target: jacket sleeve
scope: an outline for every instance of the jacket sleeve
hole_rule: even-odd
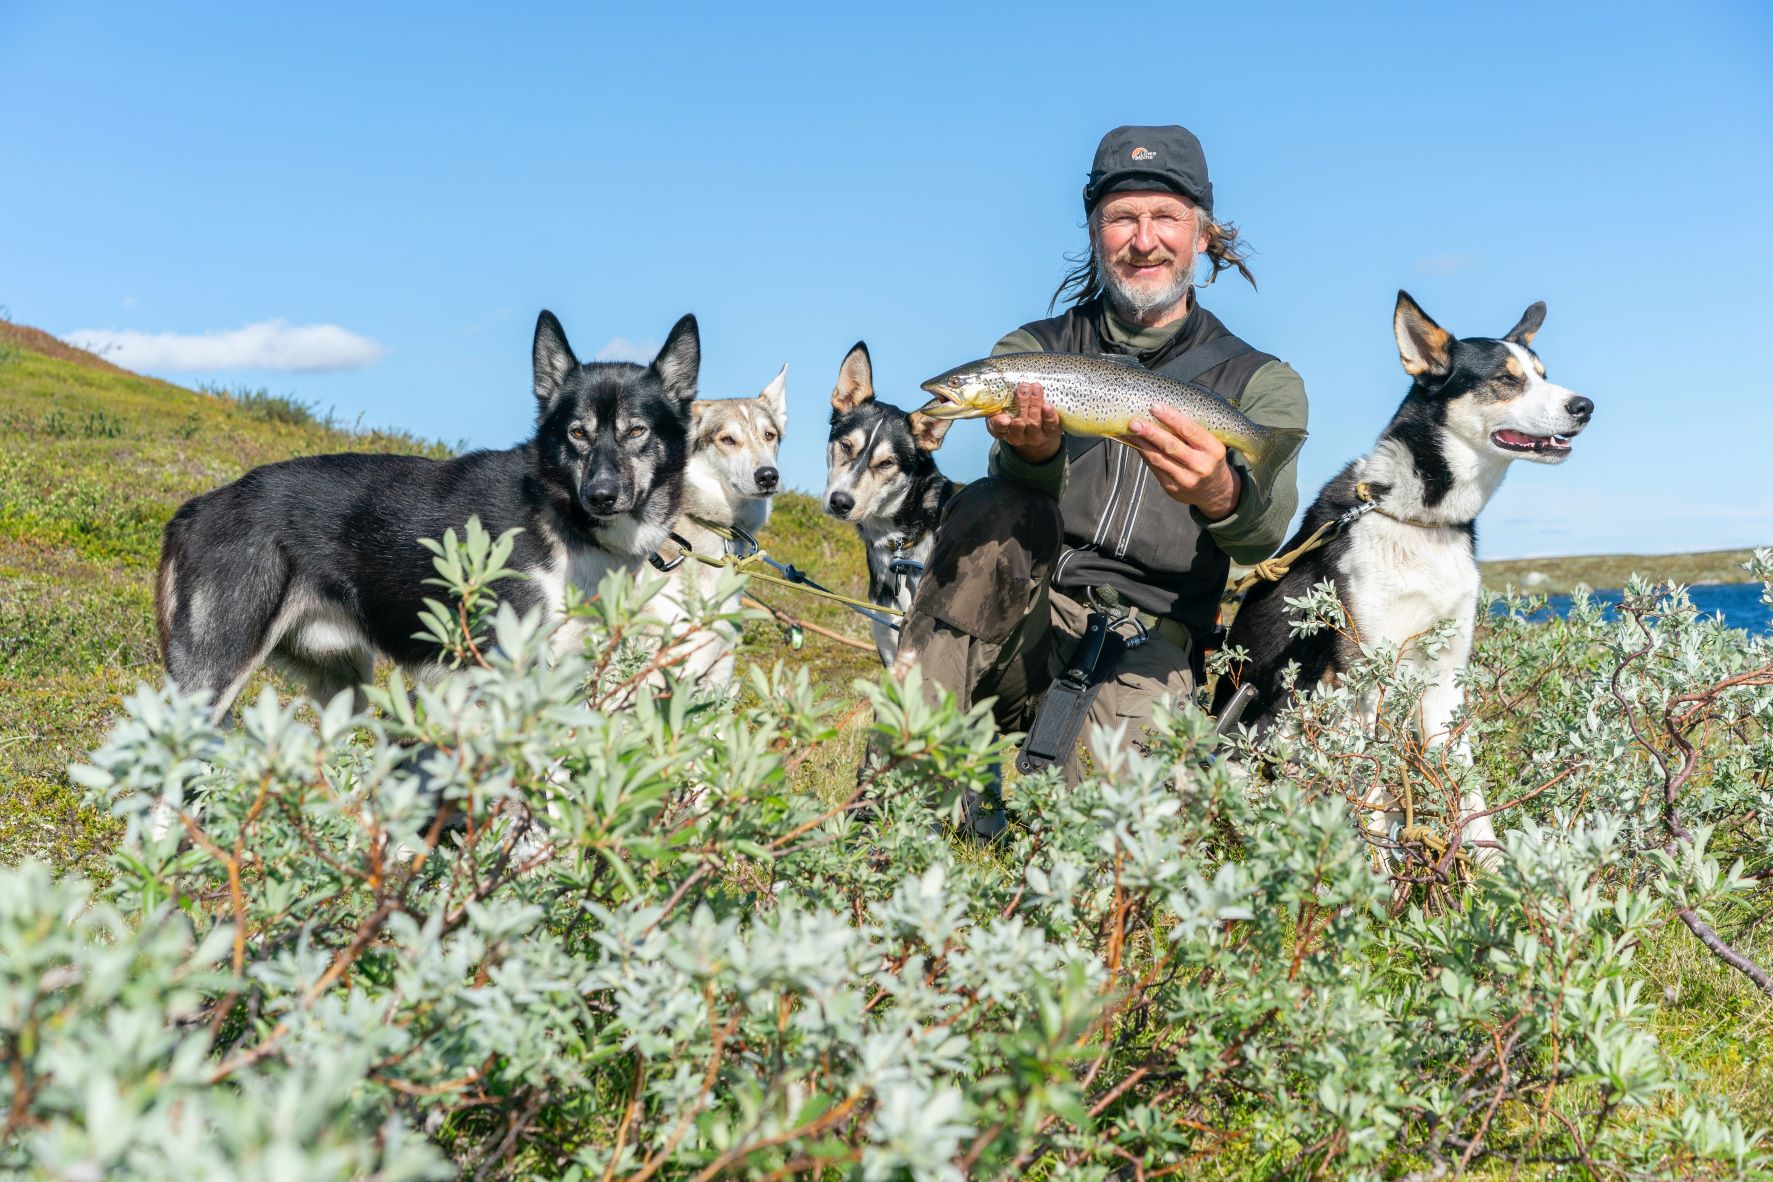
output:
[[[1062,446],[1054,457],[1041,464],[1031,464],[1019,458],[1000,441],[995,440],[989,456],[988,475],[1009,479],[1046,494],[1056,500],[1062,495],[1067,471],[1066,453]],[[1017,329],[1001,339],[993,349],[992,356],[1015,352],[1032,352],[1045,351],[1039,341],[1025,329]]]
[[[1232,452],[1228,459],[1240,473],[1242,488],[1237,506],[1229,517],[1217,522],[1207,522],[1196,509],[1191,509],[1197,523],[1208,530],[1222,550],[1238,563],[1248,565],[1269,558],[1285,538],[1288,526],[1298,505],[1297,454],[1277,469],[1251,465],[1240,453]],[[1305,429],[1308,418],[1308,402],[1302,379],[1288,364],[1277,360],[1267,363],[1254,374],[1246,385],[1239,409],[1253,421],[1266,426]]]

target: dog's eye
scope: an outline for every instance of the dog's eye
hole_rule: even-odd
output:
[[[569,429],[568,434],[571,439],[576,442],[584,442],[588,438],[588,434],[586,430],[582,425],[575,423]]]
[[[774,442],[778,437],[777,433],[772,430],[766,430],[764,433],[765,442]]]
[[[840,441],[837,445],[841,455],[846,459],[852,457],[854,450],[852,446],[846,441]]]
[[[648,428],[641,424],[635,424],[627,429],[625,433],[625,437],[630,440],[637,440],[644,437],[648,434]]]
[[[736,438],[730,435],[724,435],[718,438],[718,442],[726,446],[736,446],[738,442]]]
[[[891,468],[894,462],[890,456],[874,463],[871,467],[877,471],[885,471]]]

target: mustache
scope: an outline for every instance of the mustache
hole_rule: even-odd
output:
[[[1174,252],[1162,251],[1146,256],[1137,255],[1130,251],[1124,251],[1110,260],[1118,265],[1139,266],[1151,266],[1176,260],[1178,256]]]

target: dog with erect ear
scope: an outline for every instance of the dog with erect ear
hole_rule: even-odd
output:
[[[222,717],[256,668],[267,660],[294,677],[322,702],[354,689],[359,708],[378,653],[421,676],[437,676],[446,669],[432,642],[415,636],[436,569],[420,539],[436,539],[476,518],[493,535],[520,528],[506,565],[523,576],[498,583],[498,594],[521,614],[539,608],[553,622],[563,619],[568,583],[590,598],[608,572],[636,570],[665,542],[683,504],[701,351],[696,319],[682,316],[651,363],[579,362],[554,314],[542,311],[536,325],[531,355],[536,421],[531,438],[509,449],[475,451],[446,460],[383,454],[324,454],[267,465],[182,505],[166,528],[156,587],[156,618],[167,669],[176,686],[211,693],[215,717]],[[582,630],[570,620],[554,634],[557,650],[581,642]]]
[[[865,343],[858,342],[844,358],[831,397],[832,410],[827,452],[828,479],[824,500],[825,512],[855,526],[865,548],[869,573],[869,598],[876,606],[906,610],[915,594],[933,545],[933,536],[949,497],[961,486],[941,475],[933,457],[951,423],[879,401],[875,396],[870,355]],[[890,668],[897,650],[898,633],[894,628],[875,620],[870,624],[879,657]]]
[[[770,512],[773,497],[781,485],[776,461],[787,423],[786,364],[756,397],[698,400],[692,404],[691,446],[682,510],[673,530],[673,545],[700,555],[743,557],[751,553]],[[717,688],[731,683],[738,629],[732,621],[718,619],[674,639],[673,644],[684,655],[676,667],[679,676]],[[709,602],[719,578],[720,569],[685,557],[672,569],[672,579],[654,601],[653,614],[669,625],[690,619],[693,600],[717,616],[730,616],[741,608],[737,592],[718,604]]]
[[[1411,387],[1370,453],[1353,461],[1325,485],[1282,553],[1293,550],[1327,523],[1344,521],[1328,543],[1299,557],[1281,579],[1257,584],[1244,598],[1225,643],[1250,655],[1217,683],[1215,713],[1223,709],[1241,684],[1256,689],[1242,720],[1262,731],[1289,702],[1286,671],[1297,665],[1296,686],[1309,690],[1334,684],[1360,657],[1360,644],[1385,643],[1398,647],[1406,663],[1422,669],[1429,683],[1420,703],[1419,733],[1431,745],[1448,741],[1464,697],[1458,680],[1470,657],[1480,580],[1476,556],[1476,519],[1516,460],[1559,465],[1572,454],[1572,439],[1588,426],[1595,408],[1591,400],[1551,381],[1532,343],[1545,317],[1545,303],[1532,304],[1514,327],[1500,337],[1456,339],[1401,290],[1394,311],[1394,336]],[[1350,629],[1294,636],[1288,600],[1301,598],[1320,582],[1332,583],[1350,621]],[[1470,787],[1460,803],[1462,844],[1481,865],[1494,866],[1501,856],[1481,792]],[[1368,812],[1379,843],[1395,848],[1404,816],[1381,787]],[[1415,643],[1436,624],[1455,621],[1453,641],[1430,655]],[[1454,743],[1469,764],[1469,750],[1462,730]],[[1377,702],[1361,704],[1370,727]]]

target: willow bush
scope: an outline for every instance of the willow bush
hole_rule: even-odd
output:
[[[856,710],[780,666],[699,695],[671,676],[685,645],[644,621],[645,585],[613,580],[574,613],[586,645],[555,660],[546,630],[492,600],[505,549],[476,528],[439,543],[440,596],[424,623],[461,671],[433,684],[390,683],[368,716],[263,696],[218,730],[201,699],[143,686],[78,780],[128,825],[104,891],[30,864],[0,873],[1,1168],[46,1178],[268,1179],[502,1177],[607,1179],[1275,1176],[1432,1177],[1472,1170],[1531,1176],[1726,1177],[1769,1172],[1759,1138],[1655,1041],[1654,1006],[1633,954],[1673,921],[1749,980],[1766,981],[1748,921],[1767,910],[1773,851],[1773,657],[1766,644],[1699,617],[1678,589],[1633,586],[1617,619],[1581,603],[1566,621],[1534,622],[1534,602],[1510,599],[1486,626],[1469,678],[1471,762],[1415,742],[1406,725],[1419,685],[1380,647],[1345,689],[1308,698],[1276,735],[1215,750],[1209,721],[1193,708],[1164,713],[1139,747],[1098,736],[1098,776],[1073,792],[1045,773],[1009,785],[1010,840],[984,849],[955,837],[962,793],[987,785],[1004,750],[985,710],[925,705],[918,679],[858,686],[874,719],[864,767],[826,783],[808,773]],[[1448,806],[1468,776],[1484,783],[1507,854],[1500,871],[1477,872]],[[1376,788],[1409,804],[1411,825],[1390,839],[1357,820]],[[1300,603],[1307,627],[1349,627],[1325,588]],[[1373,730],[1349,722],[1360,694],[1379,702]]]

